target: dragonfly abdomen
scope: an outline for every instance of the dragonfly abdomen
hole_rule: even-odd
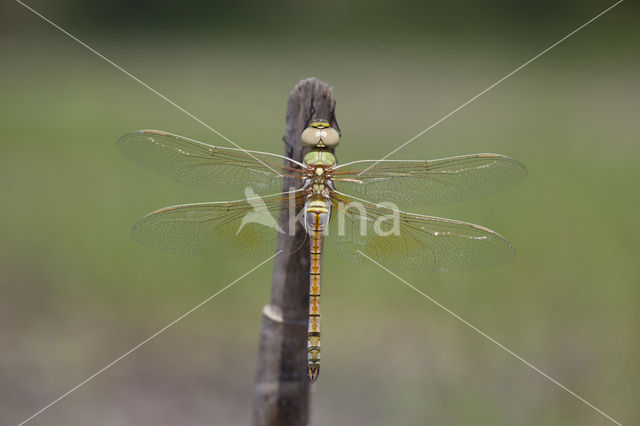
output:
[[[322,238],[324,230],[328,224],[330,213],[330,205],[327,199],[319,197],[312,197],[307,203],[305,207],[305,224],[310,240],[310,279],[309,302],[308,341],[307,347],[308,353],[308,374],[309,380],[313,383],[317,378],[319,373],[320,353],[320,293]]]

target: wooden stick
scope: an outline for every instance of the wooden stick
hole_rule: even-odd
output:
[[[289,236],[289,213],[286,209],[280,216],[280,227],[286,232],[279,235],[277,250],[284,250],[275,259],[272,281],[271,302],[263,308],[263,317],[260,335],[253,412],[253,426],[305,426],[309,424],[310,386],[307,374],[307,342],[309,271],[310,263],[309,242],[302,224],[297,223],[295,235]],[[334,112],[335,102],[332,97],[332,89],[328,84],[315,78],[309,78],[299,82],[290,93],[286,118],[285,155],[300,162],[309,150],[300,144],[300,135],[311,119],[327,119],[337,128]],[[285,181],[283,190],[288,191],[292,187],[300,187],[301,182]]]

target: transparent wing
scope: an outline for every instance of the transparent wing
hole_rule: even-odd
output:
[[[264,258],[274,253],[279,231],[278,220],[281,208],[287,208],[290,202],[298,206],[304,202],[304,193],[300,191],[289,192],[266,197],[228,202],[214,202],[179,205],[160,209],[149,214],[136,223],[132,231],[133,239],[152,248],[177,254],[191,255],[230,259],[254,259]]]
[[[336,187],[340,192],[369,200],[375,203],[390,201],[400,206],[409,205],[421,207],[442,205],[481,197],[504,190],[522,181],[527,175],[526,168],[517,161],[499,154],[474,154],[428,161],[383,160],[378,163],[372,160],[356,161],[335,167],[333,179]]]
[[[329,250],[334,250],[344,257],[371,265],[372,263],[357,252],[359,250],[384,265],[397,270],[409,270],[421,272],[438,271],[460,271],[482,269],[506,263],[514,259],[515,251],[509,242],[492,230],[478,225],[447,219],[405,213],[374,205],[363,200],[355,200],[343,194],[335,193],[331,200],[333,205],[327,240]]]
[[[274,154],[223,147],[216,147],[197,141],[157,130],[140,130],[122,136],[117,143],[119,150],[137,164],[158,174],[166,176],[178,182],[221,194],[240,194],[245,187],[250,186],[259,194],[273,194],[283,191],[283,177],[289,177],[304,180],[303,172],[295,166],[304,168],[302,164],[286,157]]]

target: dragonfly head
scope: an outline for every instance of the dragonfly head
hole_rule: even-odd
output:
[[[311,125],[303,131],[301,138],[301,142],[303,146],[323,148],[333,148],[338,145],[340,136],[337,130],[331,127],[330,123],[328,121],[321,119],[317,119],[312,121]]]

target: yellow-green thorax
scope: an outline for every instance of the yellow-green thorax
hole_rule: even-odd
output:
[[[327,169],[333,167],[336,163],[335,156],[326,150],[313,150],[304,157],[303,162],[311,174],[309,182],[310,188],[313,194],[324,198],[328,196],[327,189]]]
[[[336,160],[335,156],[331,153],[327,151],[323,150],[313,150],[306,154],[303,160],[304,164],[308,167],[320,167],[324,168],[328,167],[332,167],[336,164]]]

